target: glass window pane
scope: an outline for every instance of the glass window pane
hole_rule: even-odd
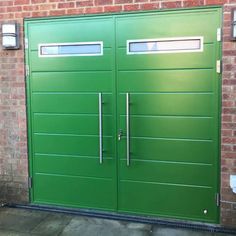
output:
[[[80,43],[76,44],[72,44],[64,45],[57,44],[59,45],[45,45],[40,47],[40,55],[49,56],[60,56],[81,55],[101,55],[102,53],[102,43],[87,44],[85,43]]]
[[[96,44],[94,45],[90,44],[92,45],[67,45],[59,46],[59,50],[58,54],[100,54],[101,52],[101,45]]]
[[[182,39],[172,40],[170,39],[157,41],[159,40],[153,41],[137,41],[129,42],[129,53],[146,53],[165,52],[185,51],[192,51],[197,50],[197,51],[201,50],[201,40],[200,38],[198,39]]]
[[[44,55],[57,55],[58,53],[58,46],[42,46],[41,49],[41,54]]]

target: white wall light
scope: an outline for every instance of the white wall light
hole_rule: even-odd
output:
[[[236,9],[234,9],[236,8],[232,9],[231,13],[232,17],[231,15],[232,22],[231,31],[231,39],[235,41],[236,39]]]
[[[20,45],[19,44],[19,25],[16,23],[3,23],[2,26],[2,47],[5,49],[19,49]]]
[[[231,187],[233,192],[236,193],[236,175],[230,175],[230,187]]]

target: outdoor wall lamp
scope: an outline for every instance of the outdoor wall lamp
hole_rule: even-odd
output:
[[[232,40],[234,40],[235,42],[236,38],[236,8],[232,9],[231,15],[232,17],[232,23],[231,32],[231,36]]]
[[[3,23],[2,26],[2,45],[3,49],[19,49],[20,45],[19,40],[19,24],[15,23]]]

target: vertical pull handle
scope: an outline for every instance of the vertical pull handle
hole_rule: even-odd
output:
[[[130,116],[129,112],[130,114],[129,107],[129,93],[126,93],[126,135],[127,135],[126,139],[126,143],[127,149],[126,147],[127,154],[126,152],[127,158],[127,166],[131,165],[130,164],[130,125],[129,114]]]
[[[103,161],[103,135],[102,130],[103,132],[102,125],[102,93],[99,93],[98,95],[99,105],[98,103],[99,107],[99,161],[101,165]]]

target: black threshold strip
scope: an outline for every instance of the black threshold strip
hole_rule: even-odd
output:
[[[95,217],[99,218],[115,220],[134,222],[139,223],[143,223],[168,227],[175,228],[180,228],[189,229],[197,231],[199,230],[211,232],[216,233],[224,233],[236,235],[236,229],[232,228],[227,228],[222,226],[204,223],[201,224],[199,223],[184,222],[180,220],[174,220],[162,219],[151,217],[140,216],[136,216],[124,214],[108,212],[104,212],[93,210],[85,210],[68,208],[60,207],[54,207],[31,204],[24,205],[20,204],[2,204],[2,207],[6,207],[23,209],[43,211],[49,212],[69,214],[79,216]]]

